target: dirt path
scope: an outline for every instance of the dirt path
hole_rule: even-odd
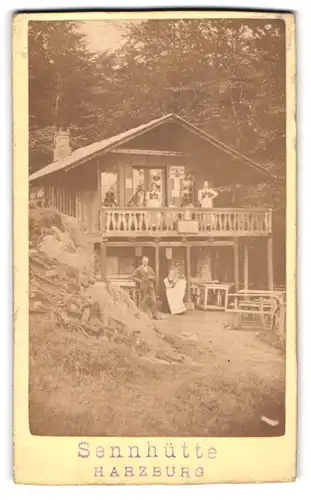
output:
[[[217,432],[229,435],[279,435],[284,433],[285,418],[284,411],[284,394],[285,364],[284,353],[280,346],[281,344],[272,332],[248,331],[244,330],[236,331],[228,328],[228,317],[225,313],[193,311],[181,316],[168,317],[161,322],[161,327],[166,333],[165,338],[181,351],[191,357],[196,364],[193,368],[194,384],[182,387],[186,394],[193,388],[192,398],[196,391],[201,400],[199,407],[205,406],[202,402],[207,400],[207,407],[216,403],[208,395],[211,384],[205,380],[209,376],[209,382],[214,381],[215,398],[222,393],[222,404],[216,405],[219,413],[227,416],[222,420],[215,416],[220,425]],[[279,421],[279,426],[273,429],[260,421],[262,415]],[[230,419],[225,407],[225,400],[232,411]]]

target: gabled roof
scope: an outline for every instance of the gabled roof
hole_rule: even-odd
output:
[[[253,161],[227,145],[213,137],[179,116],[174,114],[168,114],[159,118],[111,137],[78,149],[74,151],[64,159],[52,163],[44,167],[31,175],[30,176],[30,181],[37,179],[67,168],[72,168],[81,164],[103,153],[107,153],[118,146],[123,144],[137,137],[162,124],[173,121],[179,124],[193,133],[200,137],[208,143],[213,145],[236,159],[268,176],[270,175],[268,171]]]

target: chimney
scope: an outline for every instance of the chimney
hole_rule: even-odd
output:
[[[60,129],[56,132],[55,136],[54,145],[54,157],[53,162],[63,159],[71,154],[72,150],[71,151],[70,140],[70,133],[69,129]]]

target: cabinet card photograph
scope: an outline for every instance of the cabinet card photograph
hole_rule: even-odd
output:
[[[13,19],[14,222],[15,333],[14,398],[15,482],[30,484],[194,484],[198,483],[294,481],[296,473],[296,279],[295,26],[294,15],[258,12],[197,11],[137,12],[34,13],[18,14]]]

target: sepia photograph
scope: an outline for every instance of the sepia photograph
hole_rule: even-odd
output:
[[[29,430],[33,436],[173,437],[272,437],[285,435],[286,347],[286,258],[286,25],[283,18],[224,17],[155,19],[147,15],[139,19],[35,20],[28,21],[28,168],[29,194]],[[79,448],[82,458],[91,452],[87,438]]]

